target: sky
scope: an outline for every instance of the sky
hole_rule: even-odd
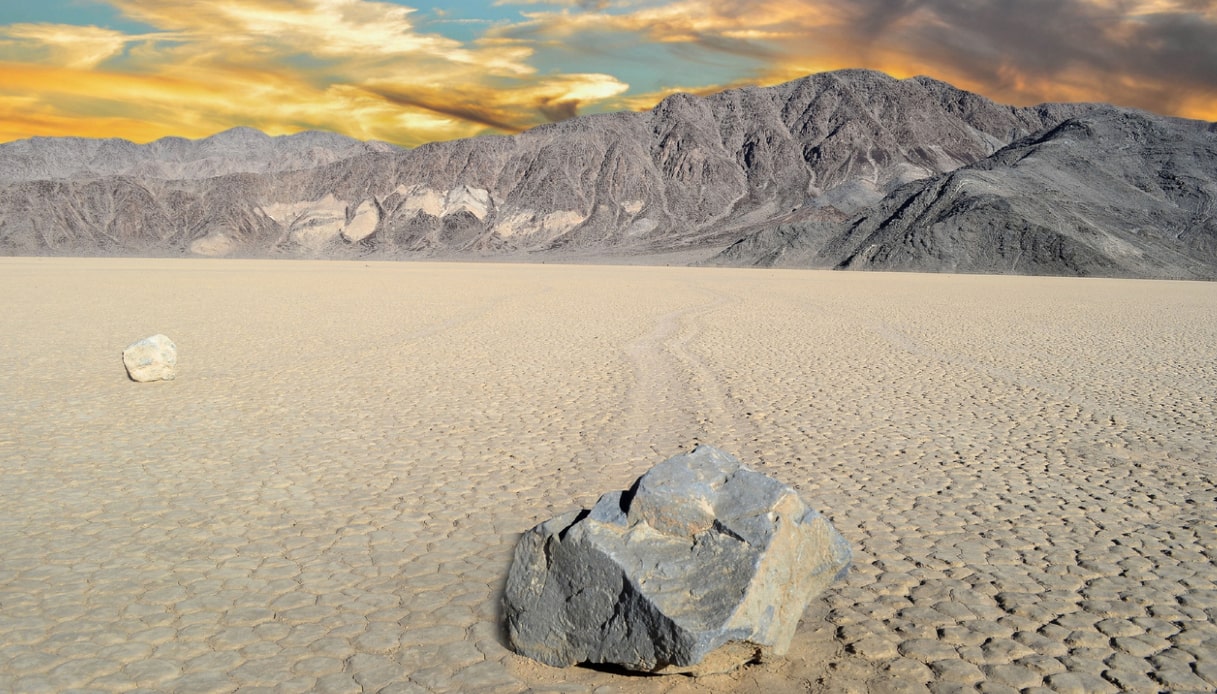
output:
[[[482,134],[506,134],[581,114],[649,108],[676,91],[706,94],[742,85],[772,85],[825,70],[860,67],[881,70],[899,78],[926,74],[1007,104],[1027,105],[1049,101],[1101,101],[1182,117],[1217,120],[1217,0],[547,0],[0,0],[0,142],[35,136],[119,137],[142,143],[166,136],[199,138],[241,125],[278,135],[316,128],[409,146]]]

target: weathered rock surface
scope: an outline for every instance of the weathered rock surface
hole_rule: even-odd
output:
[[[162,334],[156,334],[131,344],[123,352],[123,361],[130,379],[137,382],[147,382],[176,379],[177,370],[177,348],[171,339]]]
[[[852,557],[847,541],[818,513],[807,506],[793,489],[746,467],[728,453],[705,445],[659,464],[638,479],[630,490],[604,494],[591,510],[576,511],[548,520],[526,533],[518,543],[503,598],[510,646],[519,653],[559,668],[583,662],[618,665],[636,671],[705,674],[728,671],[743,664],[785,654],[808,602],[846,570]]]
[[[270,173],[314,168],[359,155],[400,150],[397,146],[377,141],[365,142],[334,133],[312,131],[274,137],[248,127],[238,127],[198,140],[169,136],[143,145],[116,138],[37,137],[0,144],[0,183],[97,178],[119,176],[148,180],[190,180],[242,173]]]
[[[872,208],[843,221],[809,221],[780,225],[740,240],[710,262],[714,264],[819,267],[827,268],[1048,275],[1217,279],[1217,135],[1212,124],[1112,109],[1065,120],[1056,127],[1022,139],[970,165],[898,188]]]

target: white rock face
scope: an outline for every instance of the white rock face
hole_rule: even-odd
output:
[[[369,200],[362,202],[356,209],[353,217],[340,234],[348,241],[355,242],[362,240],[374,232],[380,219],[375,203]]]
[[[348,214],[351,204],[328,193],[324,198],[290,203],[276,203],[264,205],[262,209],[264,214],[287,230],[289,239],[302,247],[316,251],[322,249],[327,244],[341,238],[349,242],[357,242],[373,234],[381,218],[374,200],[363,200],[355,209],[348,222]]]
[[[194,254],[212,257],[220,257],[228,255],[233,249],[234,245],[233,241],[225,235],[217,232],[213,232],[192,242],[189,247],[189,251]]]
[[[586,220],[586,216],[574,210],[562,210],[546,214],[542,211],[526,209],[512,213],[499,221],[494,228],[494,232],[504,238],[519,236],[541,235],[547,238],[552,238],[568,232]]]
[[[468,212],[479,220],[485,220],[493,208],[493,203],[488,190],[461,185],[454,188],[448,192],[444,204],[442,216],[452,215],[461,212]]]
[[[438,191],[421,186],[414,186],[407,188],[404,184],[397,187],[396,192],[403,197],[400,209],[403,214],[413,214],[421,212],[434,217],[442,216],[444,209],[444,194]]]
[[[310,249],[318,249],[339,235],[346,226],[346,217],[347,203],[330,194],[319,200],[291,203],[277,203],[264,206],[264,213],[288,230],[288,236],[293,242]]]
[[[642,218],[634,221],[629,227],[626,232],[627,236],[641,236],[649,233],[653,231],[657,228],[658,224],[655,220],[647,218]]]
[[[130,379],[137,382],[146,382],[175,379],[177,368],[177,348],[173,341],[163,334],[157,334],[138,341],[128,346],[123,352],[123,361]]]

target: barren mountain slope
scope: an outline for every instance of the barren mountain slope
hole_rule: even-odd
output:
[[[722,246],[750,230],[785,221],[842,218],[868,208],[900,185],[955,169],[985,157],[1011,141],[1099,107],[1088,105],[1053,105],[1022,109],[1003,106],[924,77],[898,81],[880,73],[853,70],[820,74],[775,87],[731,90],[704,99],[678,93],[648,112],[589,116],[540,127],[514,137],[484,137],[429,145],[408,151],[363,153],[304,170],[264,172],[253,159],[238,173],[208,178],[172,174],[175,165],[198,173],[202,164],[184,164],[163,152],[132,157],[144,163],[119,167],[120,175],[98,175],[96,142],[69,140],[50,165],[13,155],[29,142],[0,147],[0,170],[22,172],[0,187],[0,252],[50,254],[156,254],[348,256],[366,254],[389,256],[524,253],[603,253],[634,254]],[[167,152],[183,143],[160,141]],[[32,175],[41,166],[48,175]]]
[[[1021,140],[972,165],[900,188],[872,209],[843,222],[805,222],[778,226],[740,240],[710,262],[718,264],[804,266],[862,269],[1144,277],[1217,278],[1217,219],[1213,216],[1217,194],[1217,137],[1211,124],[1158,117],[1130,111],[1111,110],[1069,119],[1053,128]]]
[[[198,140],[170,137],[142,145],[121,139],[56,138],[41,137],[0,144],[0,184],[42,180],[58,180],[123,176],[145,179],[199,179],[237,173],[267,173],[312,168],[357,155],[398,150],[396,146],[381,142],[364,142],[333,133],[310,131],[287,136],[272,137],[251,128],[238,127]]]

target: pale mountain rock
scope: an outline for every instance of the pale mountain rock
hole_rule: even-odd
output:
[[[236,243],[221,232],[214,232],[191,242],[189,249],[192,254],[208,257],[221,257],[226,256],[233,252]]]
[[[342,240],[348,242],[359,242],[374,232],[379,222],[379,214],[378,209],[373,201],[365,201],[355,208],[351,217],[345,224],[341,232]]]

